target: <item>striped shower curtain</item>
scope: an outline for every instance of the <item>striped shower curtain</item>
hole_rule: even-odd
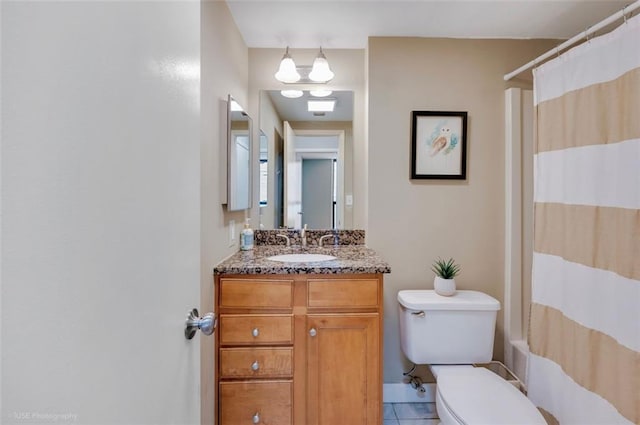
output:
[[[529,396],[551,422],[563,424],[640,424],[640,15],[627,21],[610,33],[588,41],[534,71],[534,96],[536,119],[534,251],[529,339],[530,351],[528,375]]]

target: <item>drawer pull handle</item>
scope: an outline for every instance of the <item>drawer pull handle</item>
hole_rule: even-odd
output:
[[[424,318],[425,316],[425,312],[423,311],[414,311],[416,312],[411,312],[412,315],[420,318]]]
[[[254,425],[255,424],[259,424],[260,422],[260,418],[259,413],[257,413],[253,416],[252,420]]]
[[[251,368],[254,371],[258,371],[259,369],[259,364],[257,360],[252,363]]]
[[[258,337],[259,335],[259,330],[258,328],[254,328],[252,331],[253,338],[254,337]]]
[[[309,334],[311,337],[315,337],[317,334],[317,332],[315,328],[311,328],[309,332]]]

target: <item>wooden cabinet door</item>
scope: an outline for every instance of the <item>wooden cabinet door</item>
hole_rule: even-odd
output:
[[[307,425],[333,425],[338,424],[361,425],[373,425],[381,423],[381,408],[382,404],[380,332],[379,314],[346,314],[336,315],[326,314],[308,315],[307,323]]]

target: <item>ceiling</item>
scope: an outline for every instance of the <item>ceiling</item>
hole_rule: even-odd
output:
[[[630,4],[633,0],[418,0],[412,1],[392,0],[226,0],[247,46],[251,48],[281,48],[287,45],[293,48],[316,48],[320,45],[326,48],[366,48],[368,36],[395,36],[473,38],[547,38],[568,39]],[[317,118],[306,110],[307,91],[301,99],[283,98],[277,90],[269,94],[282,119],[290,121],[352,120],[353,101],[352,92],[337,93],[331,96],[338,99],[336,111]]]
[[[287,45],[293,48],[315,48],[321,45],[326,48],[365,48],[368,36],[401,36],[467,38],[570,38],[633,2],[633,0],[418,0],[411,1],[397,0],[227,0],[230,10],[247,46],[251,48],[281,48]]]

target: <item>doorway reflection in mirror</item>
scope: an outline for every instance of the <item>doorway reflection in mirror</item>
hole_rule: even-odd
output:
[[[353,91],[334,91],[331,96],[337,100],[334,112],[327,112],[323,115],[314,114],[306,109],[307,101],[311,96],[307,90],[300,99],[286,99],[277,91],[261,91],[259,122],[266,139],[266,152],[261,148],[261,169],[266,168],[267,199],[260,212],[261,228],[267,229],[290,228],[300,228],[306,223],[309,229],[347,229],[352,227],[352,205],[345,203],[345,198],[352,197],[353,141]],[[262,162],[263,157],[267,158],[265,166]],[[261,188],[264,181],[261,177]]]
[[[245,210],[251,207],[251,169],[252,121],[250,117],[230,94],[227,100],[227,205],[228,211],[232,211]]]

